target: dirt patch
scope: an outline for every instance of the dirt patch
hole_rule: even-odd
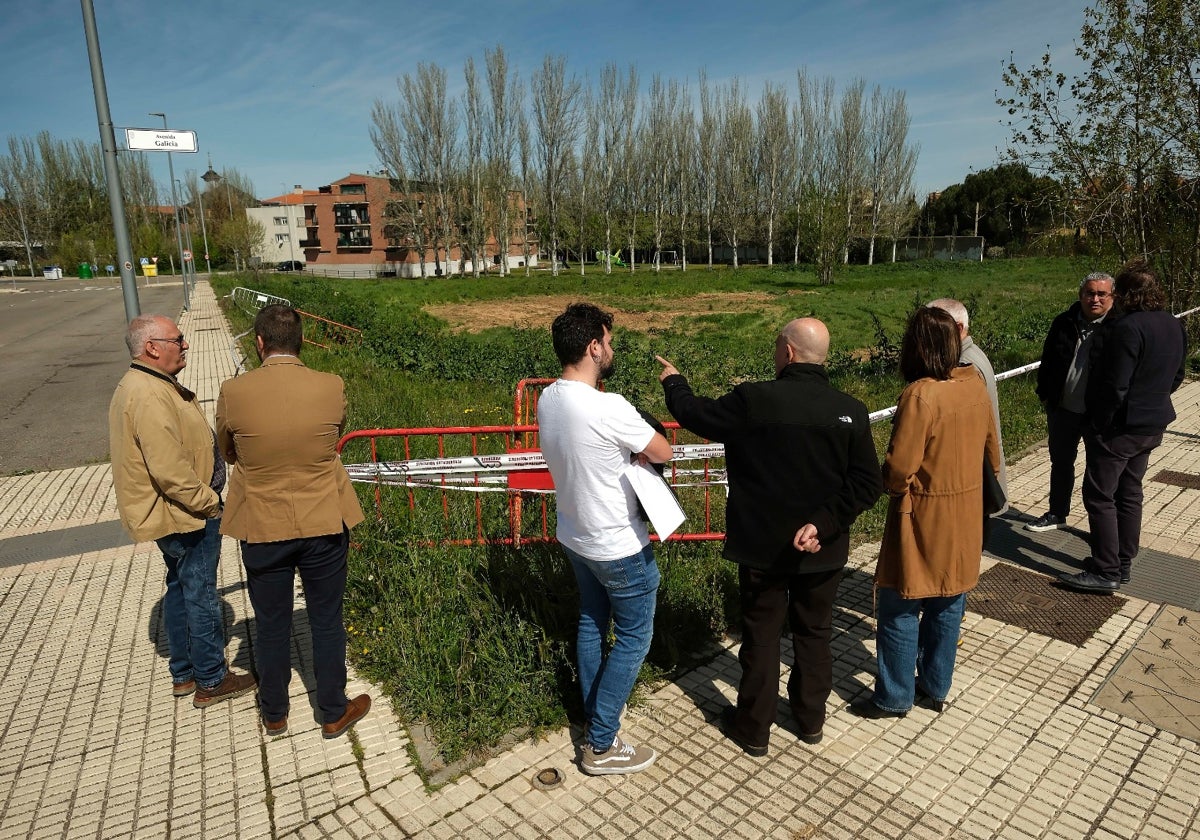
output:
[[[597,304],[614,313],[616,324],[621,328],[642,332],[667,328],[679,317],[786,309],[792,298],[812,292],[795,291],[780,295],[773,295],[760,292],[701,293],[683,298],[664,298],[638,302],[626,309],[619,303],[595,298]],[[553,320],[568,304],[580,300],[579,296],[561,295],[547,296],[543,295],[497,300],[424,306],[426,312],[445,321],[456,331],[478,332],[491,327],[548,328]]]

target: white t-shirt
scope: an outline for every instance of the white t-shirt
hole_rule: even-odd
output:
[[[557,490],[557,540],[578,554],[596,561],[616,560],[636,554],[649,543],[648,528],[638,515],[636,497],[628,481],[621,474],[633,454],[645,450],[656,433],[621,395],[602,392],[582,382],[560,379],[545,389],[538,402],[537,411],[541,449]]]

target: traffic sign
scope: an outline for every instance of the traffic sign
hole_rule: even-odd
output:
[[[185,249],[182,254],[184,261],[188,261],[188,262],[192,261],[193,256],[191,251]]]
[[[149,258],[145,257],[141,257],[139,261],[141,265],[148,265],[150,262]]]
[[[123,263],[125,271],[126,270],[132,270],[132,262],[128,260],[127,260]]]

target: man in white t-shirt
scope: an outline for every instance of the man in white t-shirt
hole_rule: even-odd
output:
[[[613,372],[612,315],[590,304],[571,304],[552,324],[553,349],[563,367],[561,378],[545,389],[538,402],[539,439],[557,493],[557,538],[571,563],[580,589],[581,612],[577,640],[577,656],[586,722],[581,769],[591,775],[633,773],[649,767],[657,757],[654,749],[627,744],[619,737],[620,713],[631,691],[650,646],[659,576],[646,526],[638,514],[636,496],[622,472],[632,460],[664,464],[673,455],[667,439],[652,428],[623,396],[599,391],[598,384]],[[602,649],[611,619],[615,641],[606,655]]]

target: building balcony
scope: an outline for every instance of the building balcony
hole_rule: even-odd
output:
[[[315,237],[302,239],[298,243],[301,248],[320,248],[320,240]]]

